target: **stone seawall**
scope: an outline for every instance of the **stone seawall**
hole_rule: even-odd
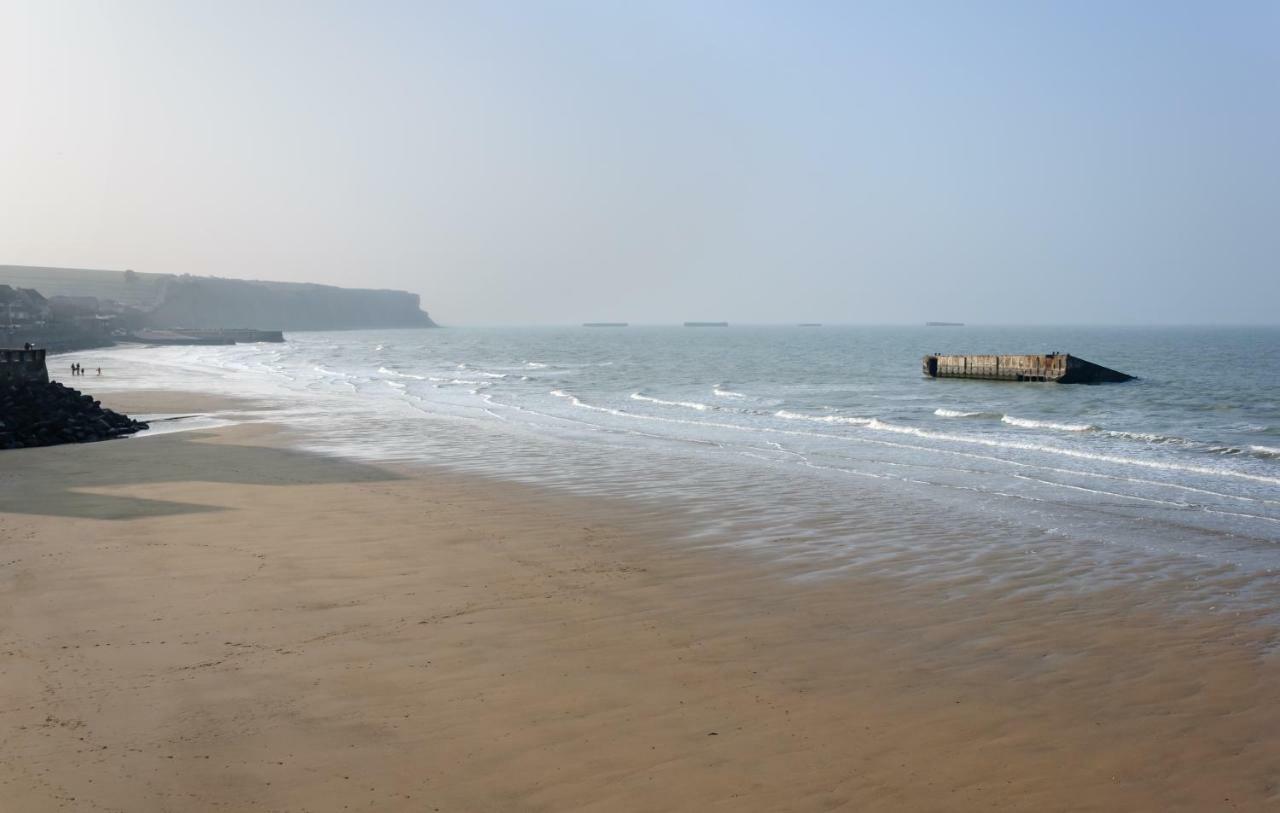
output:
[[[27,350],[17,349],[0,349],[0,383],[16,383],[20,382],[45,383],[49,381],[45,359],[46,351],[42,349]]]

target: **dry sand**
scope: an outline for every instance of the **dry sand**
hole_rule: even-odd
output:
[[[290,451],[263,425],[0,454],[0,810],[186,811],[225,810],[657,811],[662,810],[1262,810],[1280,805],[1280,682],[1268,628],[1238,616],[1170,614],[1172,585],[1050,601],[1023,597],[1016,581],[997,591],[976,584],[907,584],[849,574],[816,582],[792,579],[784,566],[717,549],[691,550],[675,541],[675,521],[638,508],[447,473],[408,474]],[[222,409],[188,397],[181,409]]]

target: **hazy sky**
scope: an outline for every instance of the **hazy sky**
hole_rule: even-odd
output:
[[[438,320],[454,324],[725,319],[736,321],[1280,322],[1280,2],[708,2],[245,2],[0,2],[0,263],[116,268],[411,289]]]

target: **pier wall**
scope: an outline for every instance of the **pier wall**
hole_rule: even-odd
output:
[[[1065,353],[1020,355],[971,355],[939,354],[925,356],[922,361],[922,372],[929,377],[944,378],[1094,384],[1098,383],[1130,381],[1134,377]]]
[[[1030,381],[1055,381],[1066,375],[1068,355],[937,355],[936,360],[936,370],[929,374],[939,377],[972,378],[991,380]]]
[[[46,353],[45,349],[24,350],[20,349],[0,349],[0,383],[9,383],[26,382],[45,383],[49,381],[45,358]]]

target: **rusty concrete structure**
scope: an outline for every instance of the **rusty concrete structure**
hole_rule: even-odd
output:
[[[1133,376],[1066,354],[1052,353],[1035,355],[963,355],[933,354],[923,357],[922,370],[926,376],[937,378],[954,378],[1011,381],[1095,384],[1100,383],[1116,383],[1132,380]]]
[[[0,349],[0,383],[9,384],[23,382],[48,383],[49,379],[45,359],[46,349]]]

